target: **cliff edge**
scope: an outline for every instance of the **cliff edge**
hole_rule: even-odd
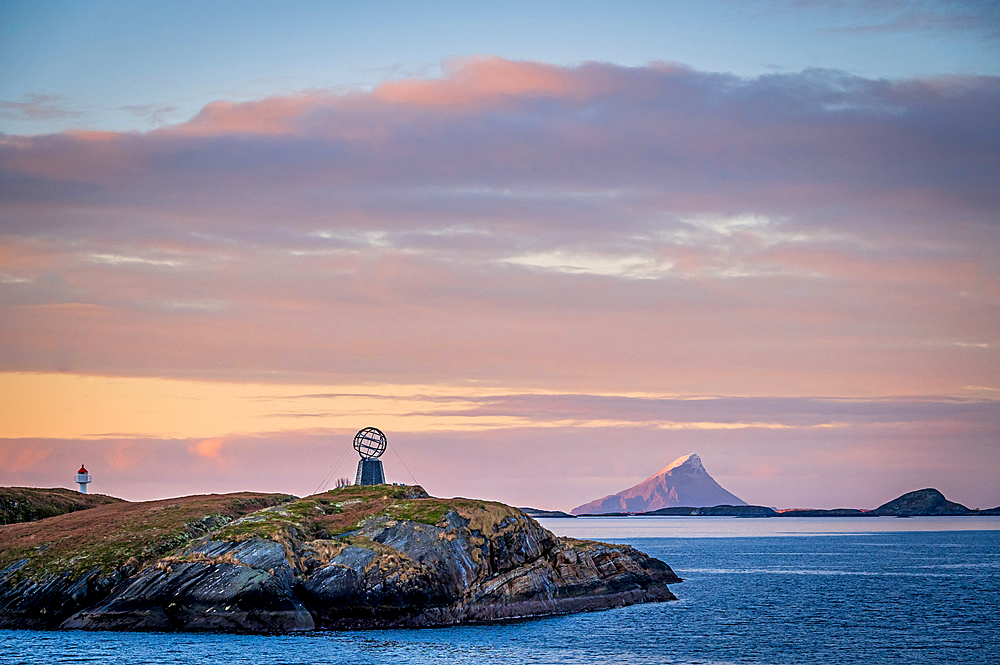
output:
[[[246,493],[189,497],[152,502],[113,504],[33,522],[0,527],[0,627],[144,630],[293,631],[317,628],[359,628],[442,625],[592,610],[675,598],[666,585],[681,581],[667,565],[630,547],[556,537],[518,509],[490,501],[430,498],[419,486],[346,487],[301,499],[284,495]]]

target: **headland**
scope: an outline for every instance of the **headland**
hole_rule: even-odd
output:
[[[418,486],[348,486],[301,499],[289,495],[251,493],[194,496],[148,502],[114,502],[35,521],[0,526],[0,628],[266,632],[445,625],[593,610],[675,599],[667,585],[681,581],[666,564],[628,546],[557,537],[516,508],[485,500],[433,498]]]

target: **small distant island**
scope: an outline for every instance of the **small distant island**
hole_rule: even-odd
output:
[[[534,518],[573,518],[577,516],[562,511],[550,510],[545,510],[528,507],[519,507],[519,510]]]
[[[947,500],[941,492],[932,488],[911,491],[872,510],[847,508],[825,509],[776,509],[762,506],[746,505],[720,505],[708,507],[674,506],[643,512],[623,512],[568,515],[572,517],[660,516],[722,516],[745,517],[890,517],[947,516],[1000,516],[1000,507],[982,510],[968,508],[961,504]]]
[[[0,628],[266,632],[444,625],[594,610],[675,599],[667,585],[681,582],[668,565],[631,547],[557,537],[519,509],[492,501],[432,498],[420,486],[354,485],[303,498],[279,494],[244,493],[194,496],[135,503],[98,495],[84,496],[64,490],[0,487],[0,505],[5,525],[0,527]]]
[[[839,508],[833,509],[809,509],[797,508],[780,510],[758,505],[750,505],[721,486],[706,470],[699,455],[692,453],[678,458],[652,476],[629,488],[573,508],[569,514],[526,508],[521,509],[537,517],[605,517],[638,515],[651,516],[722,516],[745,517],[870,517],[885,516],[908,517],[917,516],[1000,515],[1000,507],[985,510],[971,509],[946,499],[937,489],[929,488],[910,492],[874,509]]]

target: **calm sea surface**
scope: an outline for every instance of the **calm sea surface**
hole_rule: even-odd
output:
[[[593,518],[541,520],[559,535],[627,542],[667,562],[686,582],[672,587],[680,602],[636,606],[610,611],[499,624],[435,629],[373,631],[277,636],[0,631],[0,663],[208,663],[212,664],[427,663],[874,663],[1000,663],[1000,518],[809,518],[758,519],[688,518]]]

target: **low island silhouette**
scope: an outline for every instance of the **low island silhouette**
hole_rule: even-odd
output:
[[[646,516],[724,516],[747,517],[874,517],[885,516],[906,517],[925,516],[1000,515],[1000,507],[985,510],[971,509],[961,504],[947,500],[941,492],[933,488],[912,491],[872,509],[850,508],[822,509],[800,508],[781,509],[749,504],[725,489],[709,475],[698,455],[693,453],[678,458],[654,475],[632,487],[576,507],[569,513],[525,507],[520,509],[536,518],[648,515]]]

